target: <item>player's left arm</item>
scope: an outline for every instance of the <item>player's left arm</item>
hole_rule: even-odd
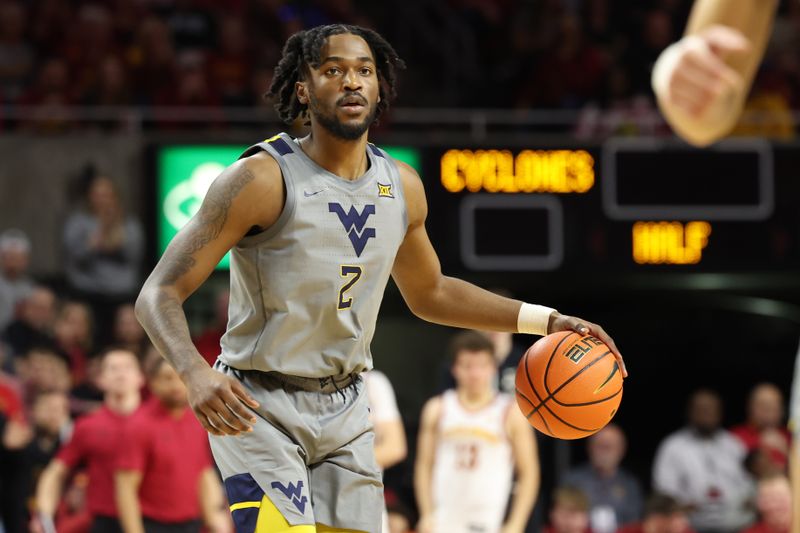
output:
[[[416,316],[433,323],[470,329],[519,332],[519,318],[523,302],[497,295],[463,280],[443,275],[438,257],[426,232],[427,202],[423,185],[415,170],[402,162],[398,162],[406,200],[408,219],[408,228],[403,242],[398,251],[393,268],[392,275],[406,303]],[[571,330],[584,334],[592,334],[606,343],[615,355],[624,375],[628,375],[622,358],[613,340],[599,325],[553,311],[540,334]]]
[[[538,450],[533,430],[527,422],[519,409],[513,406],[509,411],[507,422],[507,430],[511,444],[517,479],[509,515],[502,529],[502,533],[520,533],[524,531],[536,500],[540,484],[540,474]]]

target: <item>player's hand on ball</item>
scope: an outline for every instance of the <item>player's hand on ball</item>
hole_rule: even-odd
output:
[[[248,408],[256,408],[260,405],[250,396],[239,381],[216,371],[207,366],[202,366],[186,375],[184,381],[187,388],[189,403],[198,419],[206,430],[213,435],[238,435],[244,432],[252,431],[252,425],[256,423],[256,418]]]
[[[658,66],[654,78],[654,87],[659,98],[666,100],[669,104],[696,119],[718,113],[731,113],[735,102],[731,99],[740,93],[744,83],[741,76],[732,68],[725,64],[725,59],[732,54],[741,54],[750,50],[750,44],[746,37],[734,29],[718,25],[707,28],[699,34],[685,37],[676,45],[664,67],[663,75],[659,76]]]
[[[627,377],[628,375],[624,361],[613,339],[609,336],[601,326],[582,319],[554,312],[550,317],[548,328],[548,334],[563,331],[574,331],[583,335],[591,335],[597,338],[607,345],[613,354],[622,372],[623,377]]]

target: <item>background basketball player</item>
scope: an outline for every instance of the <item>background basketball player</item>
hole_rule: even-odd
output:
[[[363,374],[365,387],[370,406],[370,419],[373,425],[375,436],[375,457],[379,468],[383,471],[399,463],[405,459],[407,454],[406,436],[401,415],[397,404],[393,386],[388,378],[383,372],[374,369]],[[382,529],[383,533],[389,533],[388,514],[384,508]]]
[[[481,333],[469,331],[456,335],[451,342],[450,353],[456,387],[428,401],[423,409],[417,451],[414,481],[420,514],[419,533],[508,533],[524,531],[538,493],[539,479],[538,455],[535,439],[528,423],[513,403],[513,397],[504,393],[498,393],[494,385],[497,372],[497,362],[494,356],[494,345]],[[512,487],[512,477],[516,468],[517,478],[513,499],[508,518],[504,521],[504,515]]]
[[[660,56],[653,70],[653,87],[663,114],[676,133],[692,144],[703,146],[716,142],[729,133],[738,121],[756,72],[764,53],[778,4],[778,0],[696,0],[683,39],[666,49]]]

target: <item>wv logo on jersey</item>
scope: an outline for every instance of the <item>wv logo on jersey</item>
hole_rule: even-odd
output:
[[[290,499],[297,509],[302,513],[304,513],[305,506],[308,500],[306,496],[302,496],[303,481],[299,480],[296,485],[290,482],[285,486],[281,483],[277,481],[271,483],[271,488],[280,490],[286,498]]]
[[[348,235],[357,256],[360,257],[369,239],[376,236],[376,232],[375,228],[364,228],[369,216],[375,214],[375,205],[371,204],[366,204],[360,214],[355,206],[351,206],[346,213],[343,207],[338,203],[328,203],[329,212],[336,214]]]

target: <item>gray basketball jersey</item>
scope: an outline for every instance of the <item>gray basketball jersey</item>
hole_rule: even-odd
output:
[[[242,158],[264,149],[279,163],[286,189],[285,205],[276,223],[264,232],[243,238],[231,252],[229,317],[227,331],[221,341],[221,361],[236,369],[270,371],[305,377],[322,377],[360,372],[373,368],[370,348],[379,309],[397,251],[406,233],[407,217],[402,185],[396,165],[387,154],[373,145],[368,145],[369,170],[353,182],[334,175],[312,161],[289,135],[282,133],[247,150]]]

